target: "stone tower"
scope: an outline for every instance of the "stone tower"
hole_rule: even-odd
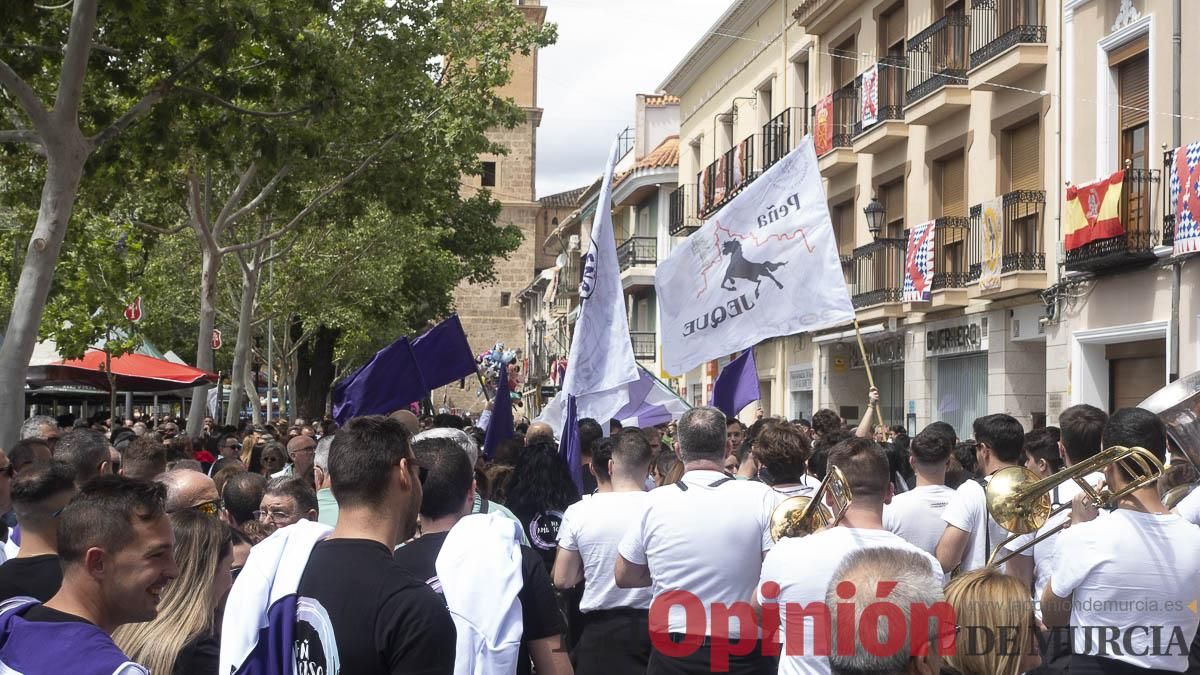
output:
[[[505,155],[481,155],[482,176],[464,176],[467,193],[485,187],[502,206],[496,226],[514,225],[520,229],[523,237],[521,245],[505,259],[497,260],[495,266],[496,283],[485,285],[463,283],[455,292],[454,302],[473,350],[477,354],[502,341],[510,349],[523,349],[526,337],[517,296],[535,277],[536,226],[540,207],[535,198],[536,163],[536,136],[543,112],[537,101],[538,49],[533,49],[529,55],[514,54],[511,63],[512,79],[498,94],[514,101],[525,113],[525,120],[512,129],[493,129],[488,135],[491,140],[508,149]],[[449,406],[477,414],[486,402],[478,396],[479,382],[467,381],[465,389],[453,384],[432,394],[434,408],[441,408],[448,399]],[[538,0],[514,0],[527,21],[540,26],[545,21],[546,9]]]

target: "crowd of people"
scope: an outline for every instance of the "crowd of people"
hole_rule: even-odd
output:
[[[982,675],[1200,672],[1192,650],[1200,617],[1200,491],[1168,510],[1155,483],[1138,484],[1125,465],[1108,463],[1081,480],[1125,496],[1099,504],[1076,480],[1057,481],[1048,499],[1059,509],[1039,530],[1014,537],[989,507],[989,481],[1014,466],[1047,478],[1115,446],[1143,448],[1163,463],[1184,461],[1157,416],[1138,407],[1105,412],[1079,404],[1060,413],[1057,426],[1028,430],[1006,413],[980,417],[964,440],[950,424],[934,422],[910,438],[905,428],[873,428],[869,415],[853,429],[832,410],[817,411],[810,421],[759,416],[749,427],[711,407],[698,407],[659,427],[633,428],[584,418],[577,423],[583,475],[573,475],[550,425],[518,419],[512,437],[484,453],[487,419],[399,412],[353,419],[340,428],[328,419],[221,428],[208,418],[195,438],[174,418],[77,421],[36,415],[25,422],[21,440],[0,457],[0,671],[28,674],[447,673],[507,674],[828,673],[843,675]],[[824,516],[805,532],[778,529],[822,505]]]

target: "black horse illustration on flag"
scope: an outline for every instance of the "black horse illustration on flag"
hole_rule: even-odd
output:
[[[724,290],[737,291],[736,279],[742,279],[756,283],[754,297],[759,298],[762,277],[768,278],[776,284],[779,289],[783,289],[783,285],[773,276],[773,272],[784,266],[787,262],[773,262],[769,261],[757,262],[748,261],[743,255],[741,244],[738,240],[731,239],[723,243],[722,252],[731,258],[721,285]]]

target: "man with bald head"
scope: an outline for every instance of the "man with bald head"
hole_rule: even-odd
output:
[[[525,436],[525,443],[527,447],[537,443],[548,443],[552,445],[556,444],[552,427],[548,424],[543,422],[535,422],[529,426]]]
[[[165,511],[169,513],[190,509],[195,509],[228,521],[222,502],[213,480],[203,473],[189,469],[176,469],[162,474],[156,478],[156,482],[163,484],[166,488]]]
[[[414,413],[406,409],[400,409],[388,415],[392,418],[400,422],[404,428],[408,431],[410,437],[420,433],[420,422]]]
[[[289,478],[294,477],[306,479],[310,485],[314,486],[314,473],[313,469],[316,449],[316,442],[311,436],[300,434],[290,439],[287,444],[287,450],[291,463],[278,472],[272,474],[271,478]]]

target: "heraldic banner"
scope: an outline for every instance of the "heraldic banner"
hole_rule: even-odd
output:
[[[1118,171],[1107,178],[1085,185],[1068,187],[1066,195],[1067,201],[1067,216],[1064,231],[1064,248],[1069,251],[1099,240],[1120,236],[1125,233],[1120,214],[1120,203],[1124,179],[1124,171]]]
[[[982,204],[982,241],[983,251],[979,281],[979,289],[983,291],[996,290],[1000,288],[1001,283],[1000,278],[1002,271],[1004,241],[1003,198],[997,197]]]
[[[1173,254],[1178,255],[1200,251],[1200,141],[1175,149],[1169,178],[1170,182],[1170,203],[1175,216],[1175,228]]]
[[[929,221],[910,229],[906,251],[903,291],[903,301],[908,302],[928,302],[931,298],[931,286],[935,269],[934,250],[936,221]]]
[[[815,153],[818,157],[832,150],[833,142],[833,98],[831,93],[819,100],[815,105],[814,116],[813,138],[815,146]]]

